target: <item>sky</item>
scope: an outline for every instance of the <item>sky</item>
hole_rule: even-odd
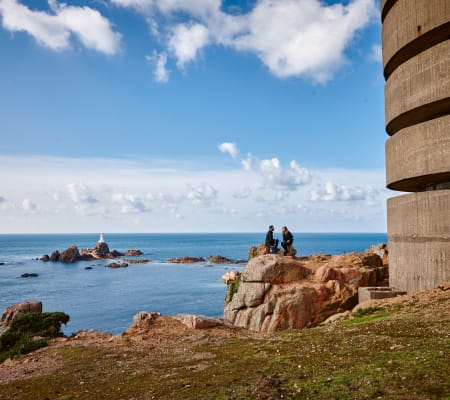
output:
[[[379,1],[373,0],[71,0],[0,0],[0,233],[109,232],[264,232],[271,223],[279,230],[286,224],[293,232],[386,232],[386,199],[392,193],[385,188],[384,153],[385,132]]]

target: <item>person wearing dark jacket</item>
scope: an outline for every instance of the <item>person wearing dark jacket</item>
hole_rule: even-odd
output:
[[[266,249],[266,253],[276,253],[279,241],[273,237],[274,227],[273,225],[270,225],[268,231],[266,235],[265,243]]]
[[[286,255],[288,254],[293,243],[294,239],[293,235],[288,229],[286,226],[283,226],[282,231],[283,238],[283,242],[281,244],[284,250]]]

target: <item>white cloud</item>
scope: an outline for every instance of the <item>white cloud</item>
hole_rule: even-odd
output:
[[[116,193],[118,192],[112,194],[112,201],[120,205],[120,213],[124,214],[149,212],[150,210],[142,201],[138,196],[132,194],[126,193]]]
[[[111,0],[117,5],[136,9],[143,14],[148,21],[155,21],[159,12],[166,32],[166,42],[162,44],[173,55],[179,68],[184,69],[188,63],[195,60],[199,50],[208,45],[220,45],[257,56],[273,75],[281,78],[300,77],[323,83],[331,79],[337,70],[347,62],[345,51],[351,44],[358,32],[368,25],[378,11],[375,0],[351,0],[346,5],[338,3],[329,5],[319,0],[257,0],[252,10],[245,14],[231,15],[222,10],[222,0]],[[183,24],[175,23],[178,13],[186,20]]]
[[[87,48],[111,55],[117,53],[120,47],[121,35],[114,31],[109,20],[103,16],[96,10],[89,7],[83,7],[69,6],[63,3],[59,4],[54,0],[48,2],[53,13],[32,10],[26,6],[21,4],[16,0],[0,0],[0,13],[3,27],[10,32],[16,32],[23,31],[34,37],[37,42],[55,51],[60,51],[70,47],[70,37],[75,36]]]
[[[66,185],[68,191],[71,199],[75,204],[79,204],[83,203],[90,204],[95,204],[99,202],[93,195],[88,187],[82,184],[71,183]]]
[[[207,206],[212,204],[217,198],[218,192],[214,187],[208,184],[202,184],[195,187],[189,186],[189,191],[187,195],[187,199],[192,202],[193,205],[205,205]]]
[[[383,62],[382,61],[382,46],[378,44],[376,44],[371,47],[371,52],[369,55],[369,60],[372,61],[379,63]]]
[[[6,201],[6,199],[4,197],[0,196],[0,203],[2,203]]]
[[[374,199],[380,192],[369,185],[365,188],[359,187],[349,187],[345,185],[339,185],[329,181],[322,185],[310,191],[310,198],[312,202],[321,201],[343,201],[348,202],[361,201],[365,201],[370,204],[373,204]]]
[[[233,198],[238,199],[245,199],[251,196],[252,195],[252,191],[251,188],[247,187],[245,187],[240,190],[236,191],[233,192]]]
[[[256,162],[256,158],[250,153],[248,153],[247,158],[241,160],[241,164],[243,168],[245,171],[249,171],[253,170],[254,166]]]
[[[37,205],[27,198],[25,198],[22,202],[21,204],[23,209],[24,210],[28,212],[33,212],[37,211]]]
[[[307,169],[302,167],[293,159],[290,163],[289,169],[284,169],[281,164],[278,158],[273,158],[260,161],[259,165],[261,174],[263,175],[266,185],[275,188],[280,188],[291,191],[297,189],[301,186],[308,184],[311,180],[311,174]]]
[[[150,55],[146,56],[147,61],[154,64],[154,68],[153,75],[155,81],[162,83],[166,83],[169,81],[170,73],[166,66],[167,62],[167,54],[164,52],[159,53],[155,51]]]
[[[172,28],[168,44],[168,48],[176,59],[177,65],[180,69],[184,69],[186,64],[195,60],[199,50],[206,46],[209,40],[209,31],[204,25],[196,23],[192,24],[179,24]]]
[[[226,142],[222,142],[224,143],[219,144],[218,148],[220,152],[229,154],[234,158],[236,158],[239,152],[236,143]]]
[[[287,224],[290,228],[305,231],[379,231],[385,230],[385,200],[389,193],[384,191],[385,175],[384,170],[310,170],[312,187],[317,193],[316,201],[311,201],[309,187],[303,184],[292,190],[282,185],[269,184],[260,169],[260,161],[256,160],[253,171],[245,171],[241,168],[227,169],[205,168],[203,164],[190,165],[168,160],[79,159],[42,157],[16,157],[0,155],[0,179],[4,201],[0,203],[0,232],[150,232],[170,232],[259,231],[271,223],[278,227]],[[269,159],[265,164],[269,171],[277,167],[283,174],[291,173],[298,178],[298,163],[286,164]],[[25,211],[22,204],[25,197],[38,206],[35,212]],[[335,188],[326,191],[324,187],[327,181],[340,183]],[[361,217],[357,225],[354,220],[355,214]],[[328,193],[328,201],[318,200]],[[331,197],[342,200],[330,201]]]

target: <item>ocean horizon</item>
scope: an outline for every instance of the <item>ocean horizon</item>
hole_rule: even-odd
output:
[[[216,317],[222,316],[226,286],[220,277],[229,270],[242,270],[246,264],[215,264],[208,261],[192,264],[177,264],[166,262],[169,258],[186,256],[207,258],[212,255],[219,255],[232,259],[247,259],[249,248],[264,242],[265,232],[250,233],[105,233],[105,240],[111,250],[140,249],[144,254],[138,258],[151,260],[150,264],[130,264],[127,268],[113,269],[104,267],[112,260],[82,261],[71,264],[44,262],[35,260],[45,254],[50,254],[55,250],[61,251],[74,244],[80,249],[94,247],[99,238],[99,233],[70,234],[66,233],[40,234],[0,234],[0,282],[0,309],[22,301],[42,301],[44,311],[62,311],[70,315],[70,322],[63,329],[64,333],[70,334],[81,329],[98,329],[116,334],[123,331],[129,326],[134,315],[140,311],[153,311],[168,315],[183,313],[201,314]],[[313,254],[338,254],[364,250],[377,243],[387,243],[387,233],[294,233],[297,256],[305,256]],[[38,277],[20,278],[24,273],[35,273]],[[275,234],[280,240],[282,234]]]

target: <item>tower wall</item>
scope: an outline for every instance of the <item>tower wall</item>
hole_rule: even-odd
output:
[[[387,204],[390,263],[390,285],[409,292],[414,292],[428,289],[450,280],[450,0],[382,0],[382,29],[384,75],[386,80],[385,99],[386,130],[390,137],[386,143],[386,170],[387,186],[392,189],[413,193],[391,198]]]

